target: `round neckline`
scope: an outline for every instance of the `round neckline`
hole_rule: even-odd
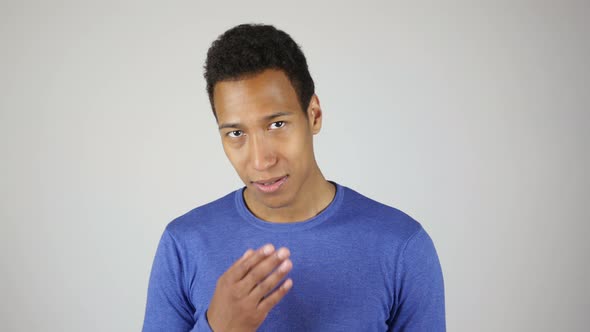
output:
[[[277,232],[288,232],[304,230],[320,225],[335,213],[340,206],[343,199],[344,191],[342,186],[335,182],[327,180],[331,183],[334,184],[336,192],[334,197],[325,209],[315,216],[303,221],[295,222],[282,223],[265,221],[255,216],[247,207],[243,197],[243,193],[246,187],[240,189],[235,191],[235,204],[240,215],[249,223],[254,226],[268,231]]]

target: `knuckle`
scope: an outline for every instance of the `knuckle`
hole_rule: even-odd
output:
[[[252,275],[252,273],[249,273],[244,277],[243,282],[244,280],[244,284],[248,284],[252,286],[252,288],[254,284],[255,286],[257,282],[256,280]]]
[[[248,262],[244,262],[237,266],[236,269],[236,276],[243,276],[248,272],[250,268],[250,264]]]
[[[251,272],[248,274],[253,281],[257,282],[263,278],[264,277],[263,272],[258,269],[254,269],[256,270],[249,271]]]
[[[238,270],[241,272],[244,272],[248,270],[250,267],[250,261],[243,261],[245,262],[241,262],[238,266]]]
[[[278,303],[278,299],[277,296],[271,296],[273,297],[269,297],[268,306],[269,311],[272,308]]]
[[[274,284],[273,280],[269,280],[267,279],[259,284],[258,286],[263,293],[266,294],[272,290],[274,285]]]

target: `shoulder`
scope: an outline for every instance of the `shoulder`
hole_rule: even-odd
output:
[[[216,228],[222,226],[224,221],[229,219],[236,213],[235,200],[236,190],[224,196],[206,204],[196,207],[172,220],[166,227],[165,231],[174,237],[182,236],[186,236],[196,232],[204,231],[212,228]]]
[[[370,198],[350,188],[344,186],[340,186],[344,192],[344,198],[342,206],[342,213],[355,219],[357,225],[366,225],[371,229],[391,235],[395,235],[401,241],[410,239],[414,235],[423,230],[421,224],[407,213],[395,207],[380,202]]]

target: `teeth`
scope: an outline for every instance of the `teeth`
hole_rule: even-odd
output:
[[[279,179],[268,183],[263,183],[263,185],[269,185],[275,183],[279,180],[281,179]]]

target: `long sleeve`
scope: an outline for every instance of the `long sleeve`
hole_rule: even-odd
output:
[[[204,312],[195,321],[194,314],[195,310],[189,299],[183,271],[183,258],[181,250],[172,235],[166,230],[160,240],[151,271],[148,289],[147,301],[143,328],[143,332],[170,331],[186,332],[190,331],[199,332],[212,332],[208,324]]]
[[[446,331],[445,316],[444,282],[440,262],[433,243],[431,239],[424,229],[420,228],[406,243],[404,250],[400,254],[397,272],[398,276],[397,293],[397,304],[391,314],[392,319],[389,323],[389,331],[402,331],[406,332],[415,331]]]

